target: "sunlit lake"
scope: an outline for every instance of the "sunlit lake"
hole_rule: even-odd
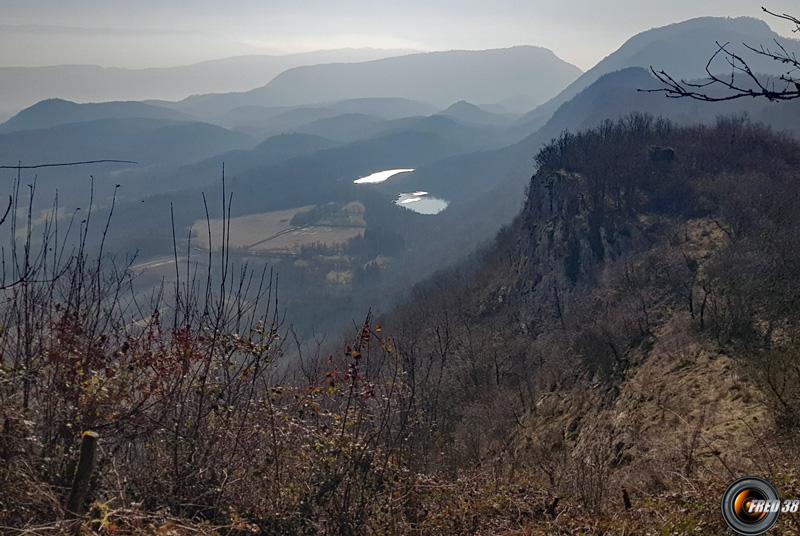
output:
[[[419,192],[404,193],[399,195],[395,202],[398,205],[421,214],[437,214],[447,208],[448,202],[442,199],[429,196],[428,192],[418,191]]]
[[[395,201],[395,204],[421,214],[437,214],[444,210],[449,205],[446,200],[430,196],[428,192],[422,191],[403,193],[399,195]],[[354,184],[372,184],[381,183],[398,174],[414,172],[414,168],[404,168],[400,169],[393,169],[380,171],[354,180]]]
[[[398,174],[412,172],[415,170],[413,169],[393,169],[381,171],[353,180],[355,184],[371,184],[384,182],[393,176]]]

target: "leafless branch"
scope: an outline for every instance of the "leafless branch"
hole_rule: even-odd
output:
[[[709,59],[705,67],[707,78],[693,82],[682,79],[677,79],[665,71],[650,67],[651,72],[663,86],[655,89],[640,89],[641,92],[662,93],[671,98],[689,98],[706,102],[724,102],[747,97],[752,98],[763,98],[773,101],[786,101],[800,98],[800,60],[795,53],[788,50],[779,40],[774,39],[774,49],[765,45],[753,46],[743,42],[744,48],[753,54],[785,65],[787,70],[782,75],[768,76],[755,73],[746,59],[732,50],[731,44],[716,42],[718,48]],[[794,32],[800,32],[800,19],[787,14],[778,14],[762,7],[763,12],[780,19],[790,22],[795,25]],[[730,73],[726,76],[719,73],[719,69],[714,69],[719,61],[724,61]],[[708,89],[721,89],[720,93],[712,93]]]
[[[137,164],[138,162],[126,160],[104,159],[98,160],[82,161],[62,163],[51,163],[31,165],[0,165],[0,169],[35,169],[53,167],[60,167],[71,166],[86,165],[104,163],[116,163]]]

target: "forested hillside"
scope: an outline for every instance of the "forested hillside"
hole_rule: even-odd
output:
[[[794,278],[800,257],[797,241],[800,149],[795,142],[742,119],[722,120],[712,127],[680,127],[639,114],[578,134],[565,134],[541,149],[522,213],[492,243],[459,267],[447,270],[417,288],[414,298],[386,319],[385,328],[398,334],[397,346],[408,367],[415,394],[430,427],[415,459],[428,469],[482,467],[506,484],[535,481],[566,514],[594,512],[607,521],[594,532],[650,529],[660,500],[670,497],[683,507],[678,515],[665,514],[655,526],[668,533],[724,533],[710,521],[725,483],[749,471],[783,480],[781,462],[792,458],[785,449],[797,432],[798,379],[790,364],[796,347],[798,313]],[[639,505],[623,516],[618,514],[627,500]]]

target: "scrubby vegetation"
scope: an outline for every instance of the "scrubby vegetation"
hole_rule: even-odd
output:
[[[633,504],[704,489],[703,534],[721,530],[714,511],[721,491],[730,479],[748,471],[769,475],[782,482],[780,461],[796,432],[786,393],[797,393],[790,366],[797,311],[793,309],[797,250],[798,147],[794,141],[741,119],[725,119],[710,127],[680,127],[645,116],[636,115],[583,133],[563,135],[540,151],[525,207],[518,218],[474,258],[418,287],[414,301],[401,307],[386,327],[401,334],[399,347],[410,359],[419,383],[416,389],[434,431],[418,458],[428,460],[428,467],[483,467],[512,481],[530,474],[551,497],[608,516],[624,508],[623,489]],[[665,515],[656,525],[670,528],[680,516]]]
[[[796,354],[800,323],[796,286],[800,257],[800,145],[743,119],[722,120],[712,127],[681,127],[638,114],[579,134],[565,134],[541,150],[522,213],[491,243],[464,262],[418,286],[408,300],[384,318],[367,317],[349,340],[333,349],[296,344],[284,317],[274,274],[233,265],[223,246],[204,274],[191,260],[176,265],[177,283],[146,300],[130,290],[135,283],[126,263],[84,247],[88,232],[103,232],[87,218],[66,233],[53,218],[40,239],[11,223],[25,218],[10,214],[11,240],[3,255],[5,272],[0,340],[0,524],[4,533],[208,534],[724,534],[717,503],[726,482],[746,471],[765,474],[788,495],[798,492],[798,469],[789,447],[796,438],[800,401]],[[82,430],[99,433],[98,460],[82,512],[66,512],[64,500],[72,483]],[[781,525],[787,533],[798,530],[788,518]]]

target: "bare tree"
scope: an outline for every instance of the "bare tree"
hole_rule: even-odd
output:
[[[746,97],[755,98],[765,98],[771,101],[786,101],[800,98],[800,61],[795,52],[789,51],[778,39],[774,39],[774,45],[743,45],[751,54],[783,64],[787,70],[778,76],[769,76],[754,72],[747,60],[731,48],[731,43],[721,43],[717,40],[717,50],[709,59],[705,68],[708,77],[694,83],[683,79],[678,80],[664,70],[657,70],[651,66],[651,72],[665,87],[641,91],[662,93],[671,98],[690,98],[707,102],[717,102],[728,101]],[[762,7],[763,12],[794,25],[793,32],[800,32],[800,19],[788,14],[779,14]],[[720,69],[715,70],[721,61],[730,73],[725,75],[719,74]]]

